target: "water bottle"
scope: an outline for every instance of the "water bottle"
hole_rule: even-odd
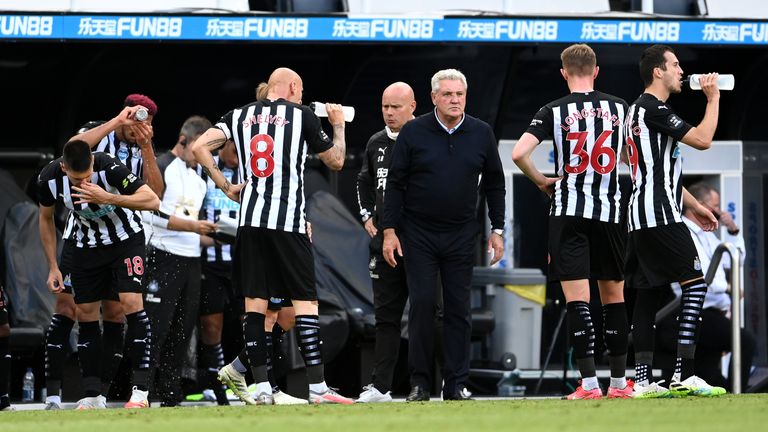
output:
[[[717,85],[720,90],[733,90],[735,85],[735,78],[733,74],[722,74],[718,76]],[[688,81],[689,85],[692,90],[701,90],[701,87],[699,83],[699,78],[702,74],[693,74],[689,76]]]
[[[311,102],[310,106],[318,117],[327,117],[328,115],[326,109],[325,104],[320,102]],[[355,116],[355,111],[354,107],[348,106],[342,106],[342,110],[344,115],[345,122],[352,122]]]
[[[22,398],[22,402],[32,402],[34,399],[34,395],[35,379],[34,374],[32,368],[28,368],[23,378]]]
[[[147,119],[149,114],[147,109],[143,108],[139,108],[136,112],[134,116],[135,120],[143,122]]]

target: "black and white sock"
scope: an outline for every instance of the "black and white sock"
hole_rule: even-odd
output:
[[[653,289],[638,289],[633,313],[632,326],[633,343],[635,352],[635,383],[642,385],[647,385],[654,381],[652,373],[653,357],[655,346],[655,315],[657,311],[659,299],[656,293]]]
[[[74,324],[73,320],[62,314],[53,314],[49,327],[46,332],[45,363],[46,389],[49,397],[56,396],[60,396],[62,376],[68,341],[72,329]]]
[[[213,389],[218,405],[229,405],[223,385],[218,380],[218,370],[224,366],[224,356],[221,344],[216,344],[212,345],[202,344],[199,366],[205,379],[206,385]]]
[[[101,363],[102,343],[101,330],[99,321],[92,321],[88,322],[79,322],[78,354],[81,370],[83,390],[86,397],[93,397],[101,394]]]
[[[298,338],[298,346],[304,361],[306,368],[308,381],[310,385],[324,383],[324,367],[321,352],[321,344],[319,319],[318,315],[296,315],[296,330]]]
[[[148,377],[151,359],[151,340],[152,336],[150,319],[147,315],[145,309],[140,311],[126,315],[127,324],[126,339],[126,350],[129,355],[130,360],[133,371],[133,383],[139,390],[146,391],[148,387]]]
[[[680,311],[678,318],[678,323],[679,327],[678,336],[677,356],[679,365],[676,365],[675,374],[679,374],[681,382],[694,374],[694,360],[700,322],[701,312],[707,290],[707,286],[702,279],[681,284],[682,293]]]
[[[574,357],[577,362],[582,379],[582,388],[585,390],[592,390],[598,387],[596,376],[596,368],[594,358],[594,352],[595,334],[588,302],[582,301],[567,302],[567,313],[572,345],[574,353]]]

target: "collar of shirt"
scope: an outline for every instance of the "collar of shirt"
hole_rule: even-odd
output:
[[[448,134],[452,134],[459,129],[463,123],[467,115],[463,113],[461,119],[457,125],[453,128],[449,129],[446,125],[442,123],[438,115],[437,114],[437,110],[435,107],[434,112],[434,114],[436,119],[438,123],[444,131],[445,130]]]

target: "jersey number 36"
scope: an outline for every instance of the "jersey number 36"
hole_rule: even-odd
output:
[[[591,155],[586,151],[585,146],[589,133],[585,131],[581,132],[569,132],[566,137],[569,141],[576,141],[576,145],[573,147],[572,154],[580,159],[579,165],[573,166],[566,162],[564,168],[565,171],[570,174],[582,174],[591,165],[594,171],[602,175],[608,174],[614,170],[616,165],[616,152],[611,148],[609,139],[614,130],[605,130],[596,138]],[[608,141],[608,146],[603,145]],[[606,156],[607,158],[601,158],[601,156]]]

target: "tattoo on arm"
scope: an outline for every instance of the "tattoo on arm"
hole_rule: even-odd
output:
[[[334,132],[334,136],[333,141],[334,145],[331,149],[331,154],[335,160],[339,161],[343,161],[345,157],[346,150],[345,135],[345,128],[343,124],[338,125],[334,125],[333,128]]]
[[[229,180],[225,180],[225,183],[222,189],[225,193],[228,192],[231,186],[231,184]]]
[[[221,147],[227,142],[227,138],[226,137],[224,138],[219,138],[211,140],[206,143],[205,144],[206,147],[211,150],[215,150]]]

